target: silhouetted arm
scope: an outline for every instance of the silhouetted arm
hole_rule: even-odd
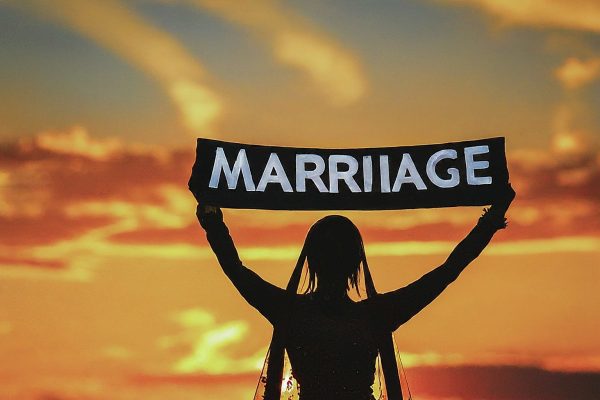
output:
[[[243,265],[239,257],[228,229],[223,220],[223,214],[219,208],[203,206],[198,205],[197,214],[201,226],[205,229],[208,241],[218,260],[224,272],[247,302],[254,307],[273,324],[277,323],[285,311],[288,297],[284,290],[271,284]]]
[[[437,297],[448,285],[454,281],[470,262],[474,260],[480,254],[490,241],[496,231],[506,226],[505,213],[514,197],[514,192],[510,186],[502,198],[488,210],[486,209],[476,225],[471,231],[456,247],[443,264],[407,286],[391,292],[376,296],[371,305],[377,319],[385,330],[394,330],[414,316]]]

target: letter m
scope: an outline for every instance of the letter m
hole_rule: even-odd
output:
[[[218,188],[221,175],[223,171],[229,189],[236,189],[240,174],[242,174],[246,191],[255,191],[255,185],[253,181],[245,149],[240,149],[236,159],[232,168],[231,169],[222,147],[217,147],[216,151],[214,164],[209,184],[209,188]]]

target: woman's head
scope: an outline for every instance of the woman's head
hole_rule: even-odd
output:
[[[331,215],[321,219],[314,224],[308,232],[304,246],[304,250],[308,264],[309,280],[307,291],[313,291],[317,283],[331,287],[345,287],[347,291],[354,286],[358,293],[358,282],[361,262],[365,262],[365,256],[362,238],[358,229],[348,218],[337,215]]]

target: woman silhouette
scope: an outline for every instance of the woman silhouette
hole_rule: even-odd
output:
[[[269,356],[269,373],[274,380],[270,394],[268,381],[264,398],[269,399],[279,398],[284,347],[289,357],[294,376],[300,387],[300,400],[372,400],[376,357],[380,353],[387,385],[389,380],[385,370],[387,363],[398,377],[394,359],[389,360],[392,332],[415,315],[431,302],[481,253],[497,230],[506,227],[505,213],[516,194],[509,184],[490,209],[486,209],[474,228],[455,248],[444,263],[408,286],[384,294],[376,294],[368,268],[361,236],[356,226],[346,217],[335,215],[328,216],[316,222],[308,232],[301,255],[287,290],[272,285],[244,266],[239,258],[220,209],[208,206],[198,205],[197,216],[224,272],[247,302],[255,308],[274,325],[275,330]],[[359,302],[350,299],[347,292],[354,287],[357,291],[361,264],[369,297]],[[307,292],[297,295],[296,290],[305,258],[307,262],[309,279]],[[401,398],[401,393],[392,396],[388,386],[388,398]]]

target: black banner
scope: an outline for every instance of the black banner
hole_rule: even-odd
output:
[[[504,137],[429,145],[377,148],[340,149],[292,148],[243,144],[204,139],[197,139],[196,159],[188,186],[197,200],[203,204],[231,208],[293,210],[369,210],[426,208],[491,204],[497,194],[509,182],[504,149]]]

